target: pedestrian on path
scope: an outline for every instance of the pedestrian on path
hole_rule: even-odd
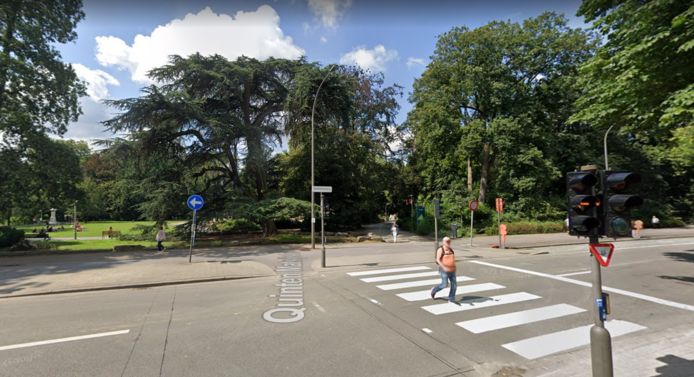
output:
[[[396,222],[393,222],[393,224],[391,228],[391,232],[393,237],[393,242],[396,243],[397,241],[397,237],[399,230],[399,228]]]
[[[660,221],[660,220],[657,216],[653,215],[651,221],[653,229],[654,228],[658,228]]]
[[[164,251],[167,249],[163,246],[162,242],[166,239],[166,234],[163,228],[163,226],[160,226],[155,238],[157,242],[157,245],[158,251]]]
[[[640,239],[641,237],[641,232],[644,226],[643,221],[639,219],[638,218],[635,222],[634,220],[633,231],[633,237],[637,239]]]
[[[450,288],[447,302],[456,304],[455,299],[457,286],[456,273],[456,264],[454,252],[450,245],[452,240],[448,237],[444,237],[441,247],[436,250],[436,262],[439,267],[439,272],[442,280],[440,284],[434,287],[431,292],[432,299],[435,299],[435,294],[447,287],[447,286],[450,281]]]

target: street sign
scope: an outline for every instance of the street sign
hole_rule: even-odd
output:
[[[614,244],[589,244],[590,252],[595,256],[598,261],[603,267],[607,267],[609,265],[614,249]]]
[[[503,209],[504,203],[502,198],[496,198],[496,211],[500,213],[501,212],[503,212]]]
[[[313,192],[316,193],[332,193],[332,186],[313,186]]]
[[[192,195],[187,199],[186,203],[189,208],[194,211],[196,211],[202,208],[204,204],[204,202],[203,198],[199,195]]]
[[[479,208],[478,207],[479,204],[477,200],[473,200],[469,202],[469,209],[474,212],[475,211]]]

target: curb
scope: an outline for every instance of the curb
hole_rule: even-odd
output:
[[[180,281],[171,281],[147,283],[142,283],[110,286],[98,287],[80,288],[41,292],[21,294],[5,296],[0,296],[0,300],[7,299],[24,297],[45,296],[62,294],[77,293],[91,292],[111,290],[134,289],[141,288],[148,288],[175,285],[181,285],[223,281],[238,280],[256,278],[271,276],[272,275],[259,275],[257,276],[222,277],[216,278],[195,279]]]

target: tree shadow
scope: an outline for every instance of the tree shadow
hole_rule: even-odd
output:
[[[662,276],[658,276],[663,279],[674,280],[679,280],[681,281],[690,283],[694,283],[694,277],[682,276],[666,276],[660,275]]]
[[[656,358],[657,361],[667,364],[656,368],[656,373],[660,373],[653,377],[681,377],[694,376],[694,360],[688,360],[671,354]]]
[[[677,261],[694,263],[694,250],[686,250],[683,252],[669,252],[663,253],[663,255],[671,258]]]

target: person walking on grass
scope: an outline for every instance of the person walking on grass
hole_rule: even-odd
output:
[[[163,246],[162,242],[166,239],[166,234],[163,228],[163,226],[160,226],[155,238],[157,242],[157,247],[158,251],[164,251],[167,249]]]
[[[446,288],[450,281],[450,288],[448,296],[448,302],[456,304],[455,299],[457,286],[456,273],[456,264],[454,252],[450,245],[452,240],[448,237],[444,237],[442,245],[436,252],[436,262],[439,266],[438,269],[442,280],[440,284],[434,287],[431,292],[431,298],[435,299],[435,294]]]

